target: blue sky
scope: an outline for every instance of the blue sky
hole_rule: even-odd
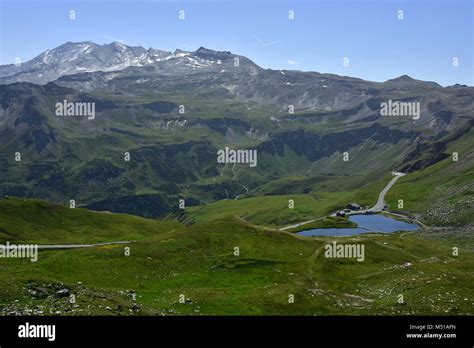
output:
[[[138,45],[174,51],[175,49],[194,50],[201,46],[218,50],[228,50],[248,57],[264,68],[305,70],[358,77],[369,80],[382,81],[405,74],[424,80],[435,81],[443,85],[459,83],[474,85],[473,43],[474,19],[474,0],[308,0],[297,1],[279,0],[253,0],[125,1],[104,0],[64,1],[0,0],[0,64],[13,63],[17,56],[24,62],[47,50],[69,41],[93,41],[101,44],[119,40],[130,45]],[[68,14],[71,9],[76,11],[76,20],[70,20]],[[181,9],[185,11],[185,20],[178,20],[178,13]],[[295,20],[288,20],[288,10],[294,10]],[[458,57],[459,67],[452,67],[452,57]],[[349,67],[343,67],[343,57],[349,57]],[[398,19],[398,10],[404,10],[404,19]]]

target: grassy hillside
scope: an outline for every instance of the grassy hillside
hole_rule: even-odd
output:
[[[392,210],[408,211],[419,215],[423,221],[431,225],[442,226],[459,226],[474,223],[474,150],[471,145],[474,134],[472,130],[463,137],[452,143],[446,151],[449,157],[427,168],[402,177],[386,196]],[[458,161],[452,161],[452,152],[457,152],[459,156]],[[404,207],[399,210],[398,205],[399,198],[404,200]]]
[[[191,213],[191,221],[198,222],[205,222],[214,220],[229,216],[237,216],[255,224],[273,227],[281,227],[296,222],[312,219],[323,216],[332,211],[338,206],[344,206],[351,194],[346,192],[339,193],[323,193],[316,195],[285,195],[256,197],[239,200],[224,200],[201,207],[190,209]],[[289,208],[289,200],[294,200],[294,209]]]
[[[341,208],[345,208],[348,203],[354,201],[364,206],[370,206],[374,205],[381,190],[391,180],[392,174],[388,173],[374,182],[370,182],[369,178],[357,177],[335,177],[328,180],[313,179],[315,191],[309,194],[279,195],[272,195],[232,200],[223,200],[203,206],[187,208],[188,217],[185,222],[207,222],[229,216],[238,216],[254,224],[275,227],[282,227],[290,224],[322,217]],[[286,181],[286,190],[293,186],[298,186],[299,181],[295,178],[294,180]],[[359,189],[343,191],[345,187],[353,187],[359,182]],[[289,200],[294,200],[294,209],[289,208]],[[283,186],[282,179],[276,185]]]
[[[6,222],[5,215],[22,216],[15,221],[17,231],[27,231],[33,227],[33,216],[45,217],[45,209],[53,212],[56,220],[64,223],[62,230],[77,231],[75,225],[81,221],[82,231],[93,230],[99,219],[112,218],[103,226],[102,239],[130,239],[132,231],[146,238],[131,244],[131,256],[124,256],[124,246],[115,245],[82,249],[41,251],[38,263],[17,259],[0,259],[0,275],[4,281],[0,293],[0,309],[2,313],[57,314],[75,315],[94,314],[196,315],[285,314],[303,315],[358,314],[472,314],[474,294],[474,257],[473,250],[447,239],[428,238],[424,233],[398,233],[386,235],[366,235],[337,238],[337,243],[360,243],[365,245],[365,260],[359,263],[354,259],[332,259],[324,257],[324,245],[335,240],[329,237],[305,238],[286,233],[256,228],[236,218],[225,218],[186,227],[126,216],[94,213],[86,210],[70,210],[36,201],[13,200],[14,204],[2,202],[2,213],[8,205],[9,212],[0,218],[0,228],[10,230],[13,222]],[[66,288],[76,296],[76,304],[69,304],[68,297],[57,296],[56,289]],[[62,240],[60,231],[56,231],[57,243],[72,241],[71,233],[66,233]],[[452,245],[460,246],[460,256],[452,256]],[[21,237],[25,242],[27,236],[37,240],[32,231]],[[404,296],[404,304],[397,303],[399,293]],[[185,296],[185,304],[178,302],[181,294]],[[294,295],[294,303],[287,302],[290,294]],[[72,214],[81,214],[80,219],[74,218]],[[234,253],[236,246],[240,252],[237,257]],[[123,227],[118,231],[118,220]]]
[[[8,241],[17,243],[24,242],[46,244],[64,244],[95,243],[125,240],[135,240],[149,238],[165,231],[182,228],[175,222],[166,222],[142,218],[129,215],[93,212],[80,208],[72,209],[66,206],[49,204],[43,201],[11,197],[0,201],[0,244]]]

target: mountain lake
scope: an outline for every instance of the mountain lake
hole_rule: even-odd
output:
[[[359,226],[355,228],[320,228],[304,230],[296,233],[303,236],[347,236],[373,232],[387,233],[391,233],[399,231],[412,231],[420,228],[419,224],[409,223],[385,216],[385,215],[374,214],[368,215],[362,214],[360,215],[350,215],[349,220],[357,224]]]

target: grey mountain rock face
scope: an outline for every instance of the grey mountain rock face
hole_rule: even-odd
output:
[[[39,84],[43,84],[54,80],[62,76],[78,73],[100,71],[114,71],[121,70],[130,66],[142,66],[152,64],[168,57],[172,57],[173,53],[151,48],[149,50],[139,46],[129,46],[116,42],[109,44],[99,45],[88,41],[75,43],[68,42],[53,49],[45,51],[38,56],[29,61],[22,63],[18,66],[13,64],[0,66],[0,79],[1,83],[23,82],[30,82]]]
[[[98,72],[114,72],[123,70],[130,67],[153,67],[149,69],[142,69],[142,73],[160,73],[169,75],[214,70],[219,72],[235,62],[230,62],[231,58],[238,57],[228,52],[222,52],[210,50],[202,47],[194,52],[183,51],[178,49],[174,52],[170,52],[153,48],[146,49],[140,46],[130,46],[116,42],[100,45],[87,41],[75,43],[68,42],[53,49],[44,52],[29,61],[20,63],[18,66],[14,64],[0,66],[0,83],[5,84],[17,82],[29,82],[37,84],[44,84],[55,80],[61,77],[76,74]],[[242,64],[250,63],[248,59],[242,57]],[[252,63],[254,70],[258,67]]]
[[[364,104],[368,104],[360,109],[361,117],[370,116],[370,105],[380,102],[377,98],[382,91],[389,91],[402,95],[405,90],[415,91],[417,95],[411,92],[411,97],[419,96],[428,89],[434,91],[443,89],[437,83],[420,81],[405,75],[380,84],[359,79],[315,72],[310,72],[263,69],[245,57],[233,54],[228,51],[216,51],[201,47],[193,52],[177,50],[174,53],[152,48],[146,49],[140,46],[128,46],[117,42],[101,45],[88,41],[76,43],[69,42],[51,50],[47,50],[35,58],[19,65],[0,65],[0,84],[7,84],[17,82],[29,82],[37,84],[43,84],[53,81],[63,86],[77,89],[86,92],[105,90],[126,90],[133,94],[139,94],[146,90],[156,90],[173,93],[192,90],[199,91],[211,88],[215,93],[227,98],[274,106],[283,111],[291,105],[297,110],[328,112],[339,110],[352,110]]]

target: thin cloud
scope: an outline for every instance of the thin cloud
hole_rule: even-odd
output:
[[[198,47],[194,44],[185,43],[181,42],[177,42],[177,47],[181,48],[194,49],[196,47]]]
[[[257,42],[263,47],[266,47],[274,45],[280,43],[280,40],[278,40],[267,42],[263,42],[260,38],[256,37],[254,37]]]
[[[108,41],[113,42],[119,42],[117,43],[127,44],[126,40],[124,40],[113,37],[106,35],[101,35],[100,37]]]

